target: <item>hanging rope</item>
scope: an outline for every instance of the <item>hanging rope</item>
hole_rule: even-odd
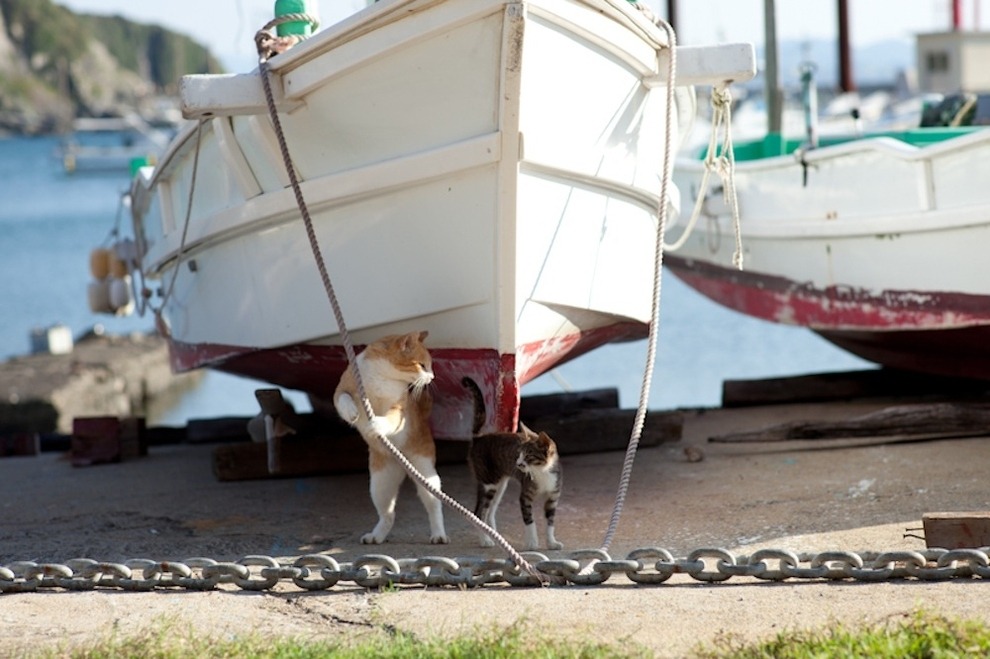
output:
[[[674,125],[676,60],[676,36],[672,27],[662,19],[656,18],[655,23],[666,32],[669,52],[665,124],[667,128],[665,140],[657,225],[651,318],[646,362],[637,411],[626,452],[615,501],[609,524],[600,551],[607,552],[614,538],[627,494],[634,461],[644,426],[655,361],[659,326],[664,240],[669,204],[669,187],[671,183],[673,149],[673,139],[670,127]],[[593,569],[591,564],[585,570]]]
[[[274,53],[273,49],[276,39],[272,29],[282,22],[302,20],[296,15],[286,15],[269,22],[258,32],[255,38],[259,56],[259,70],[270,115],[295,198],[305,225],[306,231],[321,278],[337,324],[348,361],[354,373],[357,390],[365,413],[370,420],[376,415],[367,396],[356,360],[356,354],[320,248],[311,219],[286,142],[269,80],[268,60]],[[430,483],[386,437],[375,431],[376,438],[391,455],[400,463],[411,478],[438,499],[464,516],[475,526],[492,538],[495,543],[507,552],[514,562],[523,570],[545,582],[549,579],[529,563],[498,533],[458,502]]]
[[[197,122],[195,149],[194,153],[189,192],[187,199],[186,210],[179,247],[176,254],[174,267],[170,281],[159,306],[151,309],[155,316],[156,326],[161,334],[166,337],[170,335],[170,331],[162,315],[164,309],[173,292],[183,256],[189,228],[197,179],[200,152],[201,148],[202,129],[206,119],[202,118]],[[142,288],[142,294],[146,294],[146,289]]]
[[[735,165],[733,145],[731,134],[731,95],[726,85],[714,86],[711,93],[712,123],[702,176],[693,211],[684,231],[673,244],[663,244],[666,251],[676,251],[684,246],[692,233],[700,216],[706,200],[710,182],[710,175],[715,172],[723,183],[723,198],[732,211],[735,246],[732,262],[738,269],[743,270],[743,254],[740,217],[735,187]],[[723,137],[719,143],[719,134]]]

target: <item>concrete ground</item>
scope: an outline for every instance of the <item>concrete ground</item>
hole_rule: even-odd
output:
[[[722,636],[755,641],[788,629],[819,628],[839,622],[851,625],[896,619],[921,607],[934,612],[990,621],[982,578],[931,582],[910,579],[877,583],[792,580],[775,584],[742,577],[711,586],[678,574],[664,585],[640,587],[618,576],[596,587],[513,588],[498,584],[470,590],[413,586],[370,592],[350,583],[310,594],[285,581],[272,590],[256,594],[225,585],[211,592],[165,590],[141,594],[110,589],[0,594],[0,655],[80,644],[165,623],[224,639],[251,634],[347,639],[399,629],[418,636],[449,635],[521,624],[545,635],[610,642],[630,649],[647,647],[657,657],[682,657]],[[797,551],[925,549],[925,541],[911,537],[926,512],[990,510],[986,476],[990,447],[985,438],[852,446],[827,440],[741,446],[707,443],[707,437],[792,420],[848,418],[883,407],[880,403],[832,404],[688,412],[682,441],[640,450],[611,555],[617,559],[640,547],[663,547],[680,559],[698,547],[723,547],[740,556],[767,546]],[[359,539],[376,521],[365,474],[220,483],[211,472],[211,445],[154,447],[148,456],[119,464],[75,468],[61,455],[0,459],[0,566],[19,561],[62,562],[81,556],[109,562],[131,559],[180,560],[199,555],[226,562],[257,553],[290,561],[302,554],[327,553],[344,562],[370,552],[399,557],[504,555],[497,549],[481,550],[472,526],[449,509],[446,513],[450,546],[429,546],[426,516],[410,486],[404,489],[390,542],[380,547],[360,546]],[[549,556],[566,558],[570,550],[599,547],[608,525],[623,458],[622,451],[564,457],[565,485],[556,534],[566,548]],[[441,468],[445,491],[471,508],[474,491],[465,466]],[[511,543],[522,541],[522,528],[511,488],[499,514],[499,528]]]

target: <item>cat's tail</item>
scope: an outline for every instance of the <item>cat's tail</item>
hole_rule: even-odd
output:
[[[473,418],[472,435],[478,435],[486,420],[486,411],[484,399],[482,391],[475,381],[466,376],[461,379],[462,385],[471,392],[474,400],[474,411]]]

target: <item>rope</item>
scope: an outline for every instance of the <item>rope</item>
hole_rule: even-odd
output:
[[[734,266],[743,270],[743,255],[740,218],[735,188],[735,166],[733,144],[731,136],[731,94],[726,86],[715,86],[711,91],[712,123],[700,187],[690,219],[682,235],[673,243],[663,245],[667,251],[676,251],[683,247],[693,232],[702,211],[708,190],[710,176],[714,171],[723,182],[723,198],[732,211],[735,240],[735,249],[732,261]],[[718,141],[720,130],[723,136],[720,145]]]
[[[645,421],[655,361],[659,325],[664,239],[669,203],[669,187],[671,183],[673,148],[673,140],[670,127],[674,125],[676,58],[676,36],[673,29],[667,22],[657,17],[655,23],[667,33],[669,53],[666,110],[666,132],[657,225],[652,307],[646,364],[640,394],[639,402],[624,461],[612,514],[601,548],[602,552],[607,552],[614,538],[621,515],[631,478],[632,469]],[[592,565],[585,569],[591,570]]]
[[[300,186],[276,108],[269,78],[268,61],[275,38],[271,31],[273,27],[287,18],[283,16],[271,21],[257,33],[255,39],[259,55],[259,72],[263,85],[269,112],[296,201],[304,222],[306,231],[321,278],[337,324],[348,361],[353,371],[358,392],[365,413],[369,419],[375,418],[374,411],[367,396],[356,360],[356,354],[317,239],[310,214]],[[393,457],[400,463],[411,478],[435,497],[464,516],[475,526],[492,538],[494,542],[507,552],[514,562],[522,569],[545,582],[547,578],[522,557],[497,531],[486,524],[465,507],[429,482],[385,436],[372,429],[376,438]]]
[[[198,169],[201,146],[202,129],[206,120],[202,118],[197,122],[196,135],[196,140],[189,193],[187,197],[187,204],[182,234],[171,279],[167,289],[158,308],[152,308],[156,318],[156,325],[163,336],[169,336],[169,330],[161,315],[167,302],[172,295],[184,252],[191,217],[194,195],[196,187]]]

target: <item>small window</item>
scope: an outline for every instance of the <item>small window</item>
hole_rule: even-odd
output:
[[[936,52],[929,52],[926,56],[926,67],[928,72],[933,73],[947,72],[949,69],[949,56],[947,52],[943,51],[938,51]]]

